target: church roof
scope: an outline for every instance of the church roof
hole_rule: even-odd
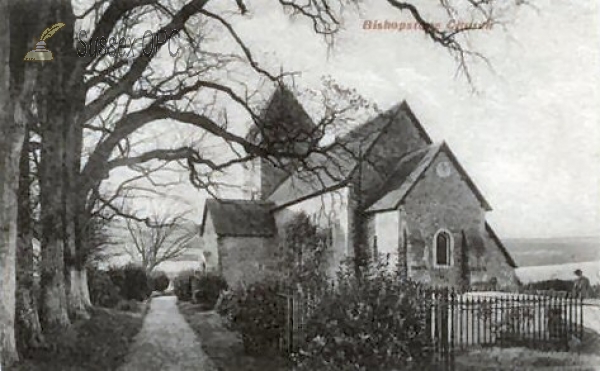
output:
[[[367,154],[381,135],[385,132],[386,127],[392,123],[399,115],[406,114],[415,125],[427,142],[431,142],[430,138],[412,113],[406,101],[394,106],[382,114],[367,122],[358,126],[346,134],[338,138],[327,153],[314,153],[304,160],[304,166],[286,178],[276,190],[269,196],[269,200],[275,202],[279,207],[344,186],[356,169],[361,161]]]
[[[251,126],[246,136],[247,140],[255,144],[264,144],[262,137],[266,136],[268,140],[267,144],[277,145],[288,144],[288,142],[312,140],[318,133],[314,132],[316,126],[304,108],[300,103],[292,92],[286,86],[278,86],[269,99],[265,107],[261,112],[258,121]]]
[[[398,205],[406,196],[436,156],[442,146],[438,144],[426,147],[412,152],[405,156],[399,163],[394,171],[385,182],[383,188],[375,194],[374,199],[366,203],[372,205],[365,211],[370,212],[383,211],[396,209]]]
[[[231,237],[270,237],[275,235],[276,231],[276,227],[274,217],[270,210],[275,205],[269,202],[249,200],[225,200],[207,199],[205,205],[203,216],[203,220],[200,229],[200,235],[204,234],[205,225],[209,212],[217,235]]]
[[[486,222],[485,224],[485,228],[491,237],[498,245],[501,251],[510,267],[515,268],[517,268],[517,265],[505,246],[496,234],[492,227]]]
[[[397,209],[407,196],[441,151],[445,152],[484,208],[489,211],[491,208],[481,193],[459,163],[445,142],[430,146],[412,152],[404,157],[390,176],[385,182],[383,187],[375,196],[371,204],[366,210],[368,212],[377,212]]]

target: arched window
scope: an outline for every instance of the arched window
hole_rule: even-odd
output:
[[[445,230],[441,230],[436,233],[434,240],[434,249],[435,255],[434,257],[436,266],[450,266],[452,263],[452,248],[453,242],[451,234]]]

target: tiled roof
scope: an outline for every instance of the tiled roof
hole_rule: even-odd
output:
[[[391,210],[397,208],[399,203],[403,200],[423,173],[429,166],[441,148],[440,144],[435,145],[431,145],[422,149],[412,152],[404,157],[399,163],[395,170],[385,182],[384,187],[376,194],[375,199],[367,209],[366,212],[373,212]]]
[[[269,200],[273,201],[279,206],[317,194],[321,192],[331,190],[341,186],[346,182],[358,166],[360,158],[364,158],[371,148],[388,125],[395,120],[400,113],[409,110],[408,105],[404,102],[396,105],[384,113],[359,126],[337,139],[330,149],[326,154],[320,153],[314,153],[305,160],[305,166],[292,174],[269,196]]]
[[[420,150],[415,151],[405,156],[400,162],[392,174],[385,182],[383,189],[378,193],[379,199],[375,198],[371,205],[365,210],[368,212],[376,212],[396,209],[414,187],[420,178],[429,167],[440,151],[444,151],[448,156],[462,177],[478,199],[485,210],[491,210],[490,206],[469,176],[458,162],[456,158],[445,142],[441,144],[432,145]]]
[[[492,239],[494,239],[498,245],[501,251],[510,267],[515,268],[517,268],[517,265],[505,246],[496,234],[495,232],[490,225],[486,222],[485,225],[486,231],[488,232]]]
[[[274,204],[262,201],[244,200],[225,200],[207,199],[204,210],[203,221],[201,227],[201,235],[204,234],[205,225],[209,212],[216,232],[218,236],[253,237],[270,237],[275,235],[276,231],[276,227],[274,217],[270,211]]]

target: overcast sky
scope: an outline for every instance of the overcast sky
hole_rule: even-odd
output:
[[[409,17],[394,11],[383,1],[366,2],[361,15],[349,14],[345,17],[345,29],[339,36],[333,53],[328,56],[326,46],[305,25],[294,23],[276,7],[252,14],[234,25],[265,66],[280,66],[303,73],[296,81],[305,88],[318,87],[321,75],[330,75],[343,85],[355,88],[385,109],[405,98],[434,141],[446,141],[493,207],[487,218],[501,237],[543,237],[599,235],[600,143],[600,120],[598,107],[600,99],[600,8],[597,1],[564,2],[541,0],[534,1],[536,9],[523,7],[514,13],[514,21],[503,29],[497,25],[473,38],[472,47],[488,57],[492,68],[480,63],[471,66],[476,93],[463,77],[455,75],[457,65],[445,50],[435,46],[418,31],[363,30],[363,20],[408,21]],[[172,195],[182,197],[199,208],[202,204],[201,195],[193,191],[182,193]]]

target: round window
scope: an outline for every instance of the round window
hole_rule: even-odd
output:
[[[445,161],[443,161],[438,164],[436,168],[436,171],[439,177],[444,178],[448,177],[451,173],[451,167],[449,163]]]

